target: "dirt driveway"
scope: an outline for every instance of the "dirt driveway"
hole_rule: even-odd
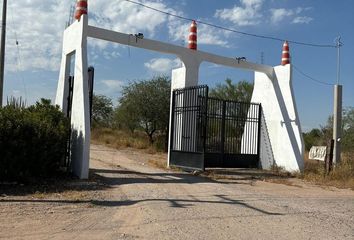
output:
[[[21,193],[10,194],[0,188],[0,239],[140,239],[181,239],[185,240],[210,239],[354,239],[354,192],[350,190],[341,190],[334,188],[325,189],[298,181],[285,185],[260,181],[241,172],[231,178],[215,180],[180,172],[168,171],[151,167],[148,162],[160,155],[151,155],[129,150],[115,150],[93,144],[91,148],[91,181],[75,181],[45,193],[40,192],[27,194]]]

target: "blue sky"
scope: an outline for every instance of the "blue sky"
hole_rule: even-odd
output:
[[[350,0],[331,1],[327,0],[191,0],[174,1],[170,0],[136,0],[148,5],[168,12],[246,32],[298,41],[322,44],[334,44],[334,39],[340,35],[344,44],[341,51],[341,83],[344,89],[343,106],[354,106],[354,68],[353,63],[354,57],[354,1]],[[27,0],[25,1],[9,1],[8,15],[5,82],[4,87],[4,100],[8,96],[22,96],[30,105],[41,97],[54,99],[59,72],[63,31],[69,15],[70,5],[74,4],[75,0]],[[119,99],[121,87],[134,80],[145,79],[164,74],[170,76],[171,69],[180,66],[179,60],[172,56],[90,39],[89,44],[89,64],[94,66],[96,71],[95,93],[110,96],[115,102]],[[126,33],[142,32],[148,38],[172,43],[178,45],[185,45],[190,22],[167,16],[122,0],[89,0],[89,24]],[[280,65],[282,42],[249,37],[198,24],[198,49],[230,57],[244,56],[249,61],[260,63],[262,51],[265,65]],[[293,81],[296,100],[302,126],[305,131],[323,125],[333,109],[333,87],[319,84],[306,78],[294,70]],[[321,81],[334,84],[336,80],[336,48],[319,48],[290,44],[290,48],[293,64],[303,72]],[[234,69],[203,63],[200,70],[199,84],[207,84],[212,87],[229,77],[236,82],[242,80],[253,81],[253,72]]]

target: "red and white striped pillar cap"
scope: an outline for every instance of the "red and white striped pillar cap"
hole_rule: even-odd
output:
[[[88,5],[87,0],[78,0],[76,4],[75,19],[80,20],[81,16],[88,13]]]
[[[290,64],[290,58],[289,45],[287,41],[285,41],[283,45],[282,56],[281,65],[283,65],[283,66],[287,64]]]
[[[197,25],[195,21],[193,20],[191,25],[190,28],[189,39],[188,44],[188,48],[190,49],[197,50]]]

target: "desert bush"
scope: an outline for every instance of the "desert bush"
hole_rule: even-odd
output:
[[[60,111],[59,108],[51,105],[49,100],[42,99],[33,106],[27,108],[10,105],[0,108],[0,181],[26,180],[30,179],[50,176],[59,170],[61,163],[65,162],[66,149],[69,131],[69,125],[68,121]]]
[[[305,166],[304,170],[298,177],[310,182],[317,184],[328,186],[333,186],[341,188],[350,188],[354,190],[354,152],[346,152],[342,154],[342,161],[332,168],[334,169],[328,174],[326,174],[324,163],[325,162],[313,160],[309,160],[306,153],[305,162]]]

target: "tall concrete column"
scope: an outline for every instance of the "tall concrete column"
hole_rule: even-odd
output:
[[[75,62],[73,71],[75,77],[73,89],[71,120],[71,150],[70,152],[71,166],[73,173],[81,179],[87,179],[89,175],[89,160],[90,138],[90,111],[89,100],[88,79],[87,46],[87,33],[88,19],[86,14],[81,16],[80,21],[76,21],[65,30],[64,35],[62,60],[58,84],[57,94],[55,103],[59,105],[64,113],[67,111],[68,82],[68,78],[70,71],[70,60],[71,56],[75,55]]]
[[[333,163],[335,164],[340,163],[341,155],[341,145],[342,125],[342,85],[335,85],[334,88],[334,102],[333,129],[334,148],[333,155]]]
[[[4,75],[5,57],[5,50],[6,32],[6,25],[7,7],[7,0],[4,0],[3,2],[2,21],[1,37],[0,56],[0,108],[3,104],[3,93]]]
[[[183,129],[184,129],[183,125],[186,124],[197,124],[190,115],[189,117],[185,114],[178,116],[178,124],[176,126],[172,126],[172,104],[173,96],[172,92],[176,89],[190,87],[198,85],[198,78],[200,62],[196,61],[184,61],[184,66],[180,68],[172,70],[171,87],[171,101],[170,110],[169,131],[168,154],[168,159],[167,163],[168,167],[170,166],[171,142],[172,132],[172,128],[174,128],[174,134],[179,136],[175,138],[180,140],[174,144],[177,148],[182,149],[183,144],[182,137],[183,133],[184,135]],[[181,106],[185,106],[184,98],[180,98],[180,102],[174,104]],[[192,120],[192,122],[187,123],[186,120]]]

